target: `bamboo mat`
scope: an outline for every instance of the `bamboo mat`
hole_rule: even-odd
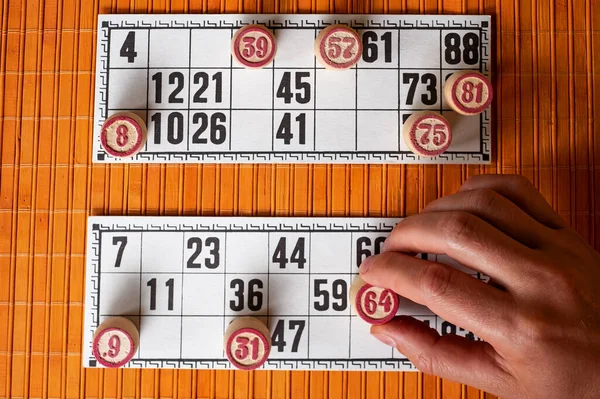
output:
[[[120,370],[81,369],[86,219],[87,215],[226,215],[403,216],[417,213],[428,202],[442,195],[453,193],[468,176],[481,173],[522,173],[534,182],[551,204],[598,248],[600,240],[594,229],[600,214],[600,171],[600,141],[593,136],[599,122],[592,117],[600,106],[593,96],[600,94],[599,61],[593,54],[600,51],[600,3],[596,0],[268,0],[172,0],[119,0],[94,2],[83,0],[2,0],[0,16],[2,30],[0,60],[0,302],[0,396],[16,398],[172,398],[470,398],[491,397],[477,390],[417,373],[347,372],[271,372]],[[339,166],[91,165],[96,22],[96,14],[117,12],[372,13],[462,13],[493,15],[496,100],[494,162],[489,166]]]

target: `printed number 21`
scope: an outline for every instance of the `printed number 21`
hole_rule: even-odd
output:
[[[137,53],[135,50],[135,31],[130,31],[127,36],[120,50],[120,56],[128,59],[128,63],[134,63],[136,56],[137,58]]]

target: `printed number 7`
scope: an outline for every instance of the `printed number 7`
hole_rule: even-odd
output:
[[[127,237],[125,236],[115,236],[112,241],[113,245],[120,245],[117,252],[117,256],[115,262],[115,267],[120,267],[124,250],[127,243]]]
[[[418,128],[420,130],[425,130],[426,132],[421,136],[420,141],[421,145],[426,145],[430,143],[430,135],[434,136],[433,137],[433,145],[440,146],[446,142],[446,137],[445,126],[442,124],[432,124],[423,122],[425,123],[419,123]]]
[[[351,37],[338,38],[340,37],[329,37],[328,41],[330,46],[328,54],[329,58],[333,58],[334,59],[339,57],[342,53],[342,48],[339,43],[343,43],[347,45],[343,51],[343,58],[352,58],[352,50],[356,44],[356,40]]]

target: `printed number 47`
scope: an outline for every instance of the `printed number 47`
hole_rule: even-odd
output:
[[[135,31],[130,31],[127,36],[120,50],[120,56],[128,59],[128,63],[134,63],[136,56],[137,58],[137,53],[135,50]]]

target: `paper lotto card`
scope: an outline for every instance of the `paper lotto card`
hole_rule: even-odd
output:
[[[178,163],[433,163],[487,164],[491,158],[491,112],[489,108],[479,115],[467,116],[454,112],[443,96],[444,83],[455,72],[471,70],[490,78],[490,16],[347,15],[104,15],[99,18],[97,49],[97,70],[93,162]],[[416,155],[403,141],[402,128],[407,119],[416,111],[434,111],[446,118],[453,131],[451,144],[441,155],[426,157]],[[349,44],[360,50],[357,63],[345,70],[326,69],[315,55],[315,40],[323,29],[334,24],[342,24],[353,28],[360,38]],[[126,158],[116,157],[101,144],[102,127],[107,118],[122,112],[136,113],[147,125],[147,139]],[[258,38],[248,55],[266,62],[253,65],[239,62],[232,54],[232,40],[241,27],[259,23],[273,32],[274,39]],[[127,146],[125,135],[115,137],[118,144]],[[345,54],[339,47],[338,56]]]

